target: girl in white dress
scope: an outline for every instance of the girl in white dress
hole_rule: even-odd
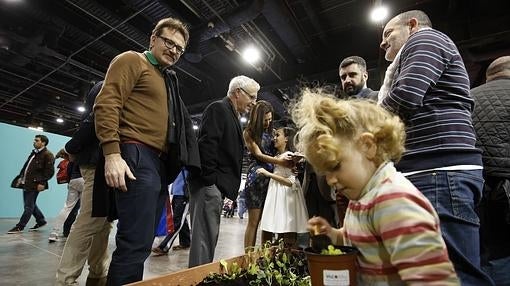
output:
[[[263,231],[269,232],[283,236],[284,242],[289,247],[297,247],[297,233],[304,233],[308,232],[306,228],[308,217],[304,196],[299,182],[291,169],[279,165],[275,165],[273,174],[263,168],[257,169],[256,173],[266,176],[270,178],[266,200],[264,206],[260,224]],[[295,133],[294,129],[288,127],[284,127],[276,130],[274,138],[274,145],[280,157],[292,155],[294,150],[293,139]]]

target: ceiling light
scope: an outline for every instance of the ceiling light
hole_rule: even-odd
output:
[[[247,118],[243,116],[240,118],[240,122],[242,123],[246,123],[247,122]]]
[[[192,130],[198,130],[199,129],[198,125],[194,124],[193,124],[192,128],[194,129]]]
[[[43,132],[44,131],[42,127],[40,126],[35,127],[31,126],[30,126],[27,128],[31,130]]]
[[[379,23],[386,19],[389,13],[388,8],[385,6],[378,6],[374,7],[370,14],[370,17],[373,22]]]
[[[86,107],[80,106],[77,108],[78,111],[83,113],[83,111],[84,113],[86,109],[84,108]]]
[[[59,123],[63,123],[64,122],[63,118],[60,118],[60,117],[56,119],[56,122]]]
[[[250,46],[245,49],[242,54],[244,60],[249,63],[252,64],[256,62],[260,59],[260,53],[258,49],[252,46]]]

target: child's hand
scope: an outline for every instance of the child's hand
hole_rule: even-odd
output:
[[[315,235],[324,234],[330,236],[332,229],[331,225],[323,218],[321,217],[311,217],[313,218],[309,219],[307,229],[312,233],[310,234]]]
[[[263,175],[263,176],[267,176],[268,172],[269,173],[266,169],[262,168],[260,168],[256,170],[256,174]]]

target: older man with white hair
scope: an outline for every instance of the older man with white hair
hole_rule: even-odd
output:
[[[257,100],[257,94],[260,87],[256,81],[245,76],[236,76],[230,82],[226,97],[209,105],[204,111],[199,132],[198,142],[200,153],[202,171],[201,175],[191,179],[190,201],[192,229],[192,236],[189,257],[189,268],[199,265],[212,262],[219,233],[221,210],[222,195],[232,200],[236,200],[241,179],[241,169],[244,147],[241,125],[239,121],[241,113],[248,113]]]

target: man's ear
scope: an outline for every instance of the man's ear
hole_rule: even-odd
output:
[[[370,160],[374,159],[376,155],[377,151],[377,146],[375,140],[375,138],[373,134],[368,132],[363,132],[360,136],[358,140],[360,147],[361,152]]]
[[[416,18],[412,18],[410,19],[409,19],[408,23],[410,30],[410,34],[412,34],[417,31],[419,27],[419,23],[417,19]]]

